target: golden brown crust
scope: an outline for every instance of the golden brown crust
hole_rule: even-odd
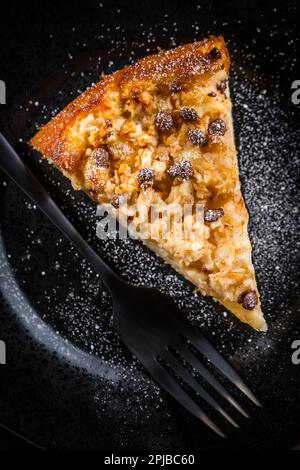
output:
[[[216,71],[225,66],[228,73],[230,62],[229,55],[223,37],[215,37],[211,36],[210,38],[197,42],[184,45],[168,51],[163,51],[158,54],[149,56],[122,70],[119,84],[123,86],[125,82],[131,81],[136,79],[149,78],[153,80],[167,83],[180,82],[184,82],[193,77]],[[214,47],[218,48],[222,55],[221,59],[217,60],[211,57],[209,53]]]
[[[184,45],[171,50],[147,57],[107,77],[79,96],[46,125],[42,127],[36,135],[30,140],[30,145],[50,159],[61,169],[70,174],[74,173],[78,166],[83,150],[79,142],[72,138],[68,138],[68,130],[77,118],[87,116],[92,109],[109,114],[109,104],[106,97],[115,90],[122,92],[126,85],[137,80],[147,80],[168,85],[175,83],[185,83],[194,78],[218,71],[223,68],[228,74],[230,63],[229,55],[223,37],[211,37],[202,41]],[[215,46],[221,53],[221,59],[214,59],[209,53]]]

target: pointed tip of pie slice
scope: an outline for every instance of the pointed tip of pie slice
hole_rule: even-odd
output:
[[[247,310],[243,308],[241,304],[231,302],[221,301],[222,304],[242,322],[247,324],[257,331],[262,332],[267,332],[268,328],[267,324],[264,318],[260,303],[252,310]]]
[[[267,332],[268,328],[267,324],[265,320],[262,312],[260,308],[257,308],[257,309],[250,311],[249,310],[250,314],[243,318],[240,318],[241,321],[247,324],[256,330],[260,332]]]
[[[256,329],[261,332],[267,332],[268,330],[268,326],[262,314],[260,319],[259,317],[258,326],[258,327],[254,329]]]

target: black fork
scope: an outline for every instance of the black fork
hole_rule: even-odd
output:
[[[27,168],[4,137],[0,133],[0,166],[65,235],[94,267],[110,291],[113,299],[114,311],[114,326],[120,337],[129,350],[136,356],[155,380],[159,384],[184,407],[222,437],[226,437],[224,433],[200,407],[196,400],[192,398],[186,388],[190,389],[234,427],[238,427],[237,423],[208,391],[202,386],[191,372],[191,368],[238,412],[245,417],[249,416],[233,397],[209,371],[192,351],[197,350],[203,355],[230,381],[257,406],[261,406],[257,399],[230,365],[196,327],[192,326],[175,306],[172,301],[155,289],[134,287],[126,283],[111,270],[80,235],[56,205],[43,187]],[[185,367],[188,362],[190,368]]]

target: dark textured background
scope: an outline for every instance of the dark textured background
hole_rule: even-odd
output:
[[[4,242],[3,259],[7,249],[12,257],[4,276],[13,275],[25,296],[25,304],[12,290],[10,306],[1,298],[0,338],[6,340],[8,348],[8,365],[0,368],[0,421],[47,447],[125,449],[129,441],[134,449],[185,449],[190,447],[189,429],[199,433],[195,423],[163,395],[163,405],[159,404],[158,393],[130,360],[113,335],[102,338],[125,357],[125,371],[138,379],[137,391],[127,377],[116,386],[108,382],[102,383],[95,373],[98,361],[85,357],[91,338],[96,341],[93,325],[87,324],[84,306],[84,297],[96,301],[92,291],[94,276],[88,272],[91,287],[81,283],[86,268],[66,243],[55,244],[60,237],[43,218],[29,209],[22,194],[10,183],[4,188],[1,184],[1,238]],[[85,214],[81,214],[76,204],[88,207],[87,211],[93,211],[83,196],[77,195],[73,207],[54,186],[53,181],[60,181],[63,189],[69,187],[57,175],[31,159],[23,141],[34,132],[35,122],[41,123],[49,117],[49,112],[66,104],[98,76],[101,71],[110,72],[130,61],[156,50],[158,46],[166,48],[209,34],[223,34],[228,41],[236,72],[240,69],[249,81],[272,94],[294,128],[300,125],[299,110],[290,101],[292,80],[300,79],[299,66],[299,9],[296,2],[240,1],[214,2],[152,1],[102,2],[86,0],[83,2],[7,2],[5,14],[1,15],[0,42],[1,46],[0,77],[7,85],[7,106],[0,106],[0,121],[1,129],[41,179],[79,229],[85,234]],[[287,362],[279,363],[281,355],[284,359],[291,340],[297,336],[299,298],[294,297],[291,320],[294,331],[287,336],[274,334],[269,369],[264,364],[265,375],[259,375],[259,365],[250,361],[251,374],[259,376],[255,385],[269,396],[275,395],[276,371],[284,377],[278,383],[278,401],[268,402],[266,413],[260,416],[251,410],[254,420],[244,428],[244,433],[225,444],[205,435],[200,439],[204,448],[270,448],[274,446],[286,448],[297,442],[300,432],[299,407],[296,403],[296,392],[299,388],[299,370]],[[39,272],[30,273],[30,267],[49,266],[58,249],[66,252],[65,268],[59,272],[59,300],[64,303],[64,293],[70,281],[80,297],[76,302],[75,320],[65,316],[47,298],[54,293],[42,281]],[[35,259],[28,261],[22,259],[23,244],[28,243],[26,227],[33,227],[38,237],[47,241],[46,246],[30,246]],[[234,349],[238,343],[236,337],[244,330],[238,325],[233,333],[230,325],[226,352],[234,359]],[[0,447],[21,448],[21,444],[0,431]],[[137,408],[150,415],[141,435]],[[121,267],[112,258],[112,266],[126,273],[127,259],[120,259]],[[110,312],[110,304],[105,295],[100,304],[104,312]],[[119,361],[109,349],[107,354],[118,371]],[[276,131],[282,143],[287,128],[277,127]],[[76,359],[76,365],[66,362],[66,355],[71,352]],[[169,274],[161,264],[153,262],[158,272]],[[65,337],[79,347],[73,351],[64,341]],[[31,318],[31,307],[45,322]],[[60,333],[54,340],[47,324]],[[56,272],[53,267],[49,283],[52,287]],[[227,326],[220,321],[215,327],[217,332]],[[101,321],[108,329],[106,316],[100,313]],[[97,319],[96,303],[90,306]],[[165,415],[169,428],[159,420]],[[253,338],[246,331],[243,341]],[[198,30],[191,28],[194,21],[198,22]],[[234,85],[235,94],[239,93],[237,80]],[[42,103],[47,103],[47,111],[42,109]],[[162,407],[155,414],[154,406]],[[192,288],[183,286],[190,293]]]

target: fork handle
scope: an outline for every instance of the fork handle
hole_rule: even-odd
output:
[[[95,252],[84,239],[66,217],[58,207],[42,185],[25,165],[21,159],[0,132],[0,166],[4,171],[23,191],[42,211],[56,226],[76,247],[81,254],[91,263],[99,274],[106,285],[111,292],[124,283],[111,269]]]

